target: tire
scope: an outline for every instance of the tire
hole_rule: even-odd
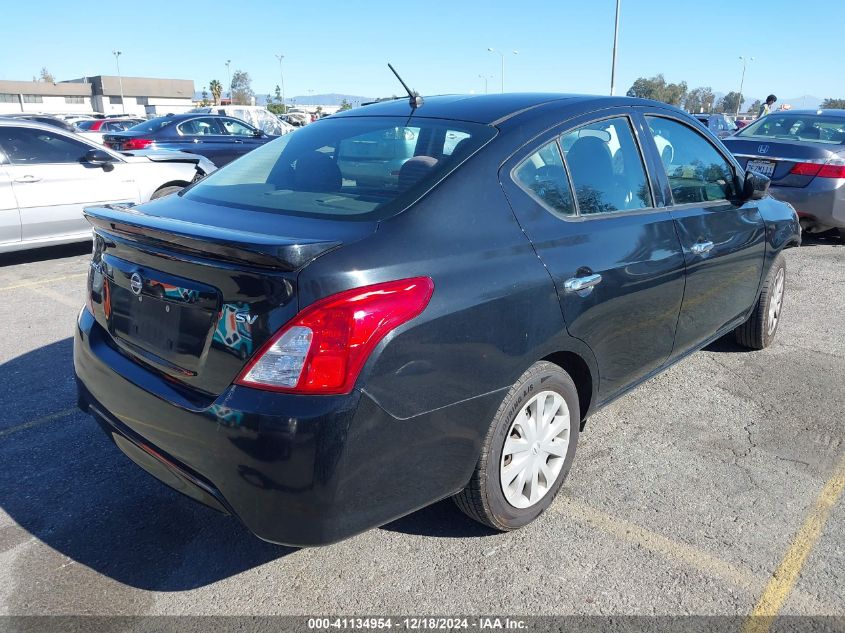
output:
[[[749,349],[760,350],[766,348],[774,341],[780,321],[785,293],[786,269],[785,259],[782,253],[777,255],[764,282],[761,292],[753,311],[748,320],[737,328],[734,332],[736,342],[740,345]]]
[[[164,197],[171,194],[181,191],[185,186],[167,186],[159,189],[155,191],[152,195],[150,199],[153,200]]]
[[[838,231],[839,236],[841,241],[845,242],[845,228],[839,228]]]
[[[479,460],[467,486],[453,498],[459,508],[476,521],[500,531],[508,531],[520,528],[534,520],[551,504],[561,487],[572,465],[579,437],[580,411],[577,389],[570,376],[557,365],[543,361],[536,363],[523,374],[508,392],[494,417],[483,443]],[[551,422],[534,442],[530,420],[534,419],[541,402],[556,409]],[[556,432],[551,426],[563,425],[564,414],[567,418],[566,445],[563,430]],[[543,441],[543,436],[550,432],[555,434],[553,441]],[[524,485],[520,486],[521,472],[526,472]],[[533,478],[534,464],[542,470]],[[536,485],[537,497],[532,500],[532,491]],[[502,484],[504,472],[508,493]],[[505,452],[507,440],[511,452]],[[552,449],[556,454],[549,454],[546,449]]]

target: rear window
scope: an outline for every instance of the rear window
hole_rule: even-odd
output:
[[[182,194],[189,199],[232,207],[286,214],[337,219],[368,220],[384,218],[401,210],[433,186],[495,135],[496,129],[488,125],[414,117],[346,117],[322,120],[261,146],[206,178]]]
[[[165,127],[173,122],[173,118],[163,117],[151,119],[137,124],[137,125],[132,126],[132,130],[145,133],[154,133]]]
[[[779,113],[768,115],[757,120],[739,131],[735,136],[757,138],[776,138],[792,140],[798,140],[834,144],[845,144],[845,117],[826,116],[822,115],[793,113]]]

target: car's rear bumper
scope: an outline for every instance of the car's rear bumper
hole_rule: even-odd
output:
[[[489,414],[491,419],[502,394],[490,394],[406,420],[393,418],[367,395],[357,391],[341,396],[300,396],[264,392],[235,385],[209,403],[189,399],[176,385],[149,371],[108,344],[107,336],[86,309],[81,310],[75,334],[74,359],[81,408],[90,411],[113,440],[137,464],[172,487],[219,510],[236,515],[254,534],[268,541],[299,546],[327,544],[387,522],[457,491],[468,481],[480,451],[481,434],[468,432],[454,421]]]
[[[807,187],[782,187],[774,185],[770,185],[770,192],[775,198],[788,202],[793,205],[800,216],[810,218],[821,228],[845,228],[845,179],[834,179],[814,178]]]

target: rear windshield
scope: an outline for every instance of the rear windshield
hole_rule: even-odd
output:
[[[845,144],[845,117],[828,116],[811,114],[787,113],[777,113],[768,115],[752,123],[737,133],[738,137],[765,138],[777,138],[793,140],[801,140],[832,144]]]
[[[386,217],[401,210],[428,190],[495,135],[495,128],[485,125],[438,119],[377,117],[345,117],[318,121],[260,147],[206,178],[183,194],[186,198],[233,207],[291,215],[320,216],[335,219],[370,220]]]
[[[163,128],[173,122],[173,119],[168,117],[158,117],[139,123],[131,128],[134,131],[146,133],[153,133]]]

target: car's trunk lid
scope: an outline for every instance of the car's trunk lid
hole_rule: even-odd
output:
[[[773,185],[789,187],[804,187],[812,181],[813,176],[790,173],[797,164],[806,163],[823,164],[836,156],[835,152],[842,148],[838,145],[825,146],[821,144],[773,138],[748,138],[733,136],[722,141],[744,168],[758,171],[771,178]]]
[[[89,305],[109,344],[139,363],[179,383],[199,396],[219,394],[231,384],[251,354],[299,310],[296,283],[298,271],[319,255],[374,232],[376,223],[328,221],[224,208],[171,196],[141,207],[97,207],[84,211],[95,230],[94,252],[89,281]]]

